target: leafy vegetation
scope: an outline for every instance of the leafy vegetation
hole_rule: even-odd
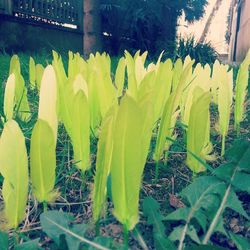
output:
[[[1,121],[3,125],[0,140],[0,170],[2,177],[2,193],[1,228],[9,230],[11,241],[6,243],[6,233],[1,233],[0,240],[13,247],[26,249],[22,244],[30,244],[31,249],[37,249],[39,244],[44,248],[67,249],[93,249],[128,248],[132,237],[134,244],[146,249],[148,243],[158,249],[181,249],[203,245],[217,245],[213,238],[218,233],[232,240],[238,249],[248,249],[248,241],[238,234],[229,230],[225,221],[227,209],[233,210],[247,221],[250,217],[240,200],[241,192],[250,193],[248,182],[250,170],[248,165],[250,145],[247,139],[237,141],[233,148],[227,151],[228,146],[236,136],[230,125],[236,123],[238,137],[247,137],[250,133],[244,126],[244,122],[248,123],[247,108],[240,109],[239,105],[247,105],[247,74],[243,71],[248,69],[248,56],[239,69],[235,89],[232,69],[217,62],[212,66],[198,64],[188,56],[184,61],[162,60],[162,53],[156,63],[151,63],[146,66],[147,52],[132,55],[125,50],[124,56],[118,60],[118,64],[112,75],[111,59],[107,53],[91,55],[87,61],[78,54],[70,53],[66,64],[55,51],[51,62],[44,69],[37,71],[38,64],[34,58],[27,60],[26,77],[22,76],[22,63],[16,54],[10,61],[9,72],[6,76],[6,83],[2,102]],[[191,183],[179,186],[180,198],[172,194],[170,202],[177,209],[171,213],[168,209],[162,216],[160,212],[162,208],[154,198],[145,198],[141,208],[141,198],[145,197],[143,189],[153,187],[157,189],[161,182],[162,172],[178,170],[178,164],[182,165],[192,179]],[[120,228],[118,222],[123,225],[123,241],[113,242],[101,228],[111,220],[111,225]],[[143,236],[146,226],[152,229],[151,244]],[[186,156],[179,159],[171,154],[181,154]],[[85,202],[89,204],[88,211],[84,210]],[[60,204],[64,204],[63,211],[59,211]],[[42,227],[32,228],[33,223]],[[53,242],[47,241],[46,234]],[[172,163],[179,160],[176,166]],[[218,156],[220,150],[223,157]],[[145,187],[144,179],[148,182]],[[165,168],[167,161],[169,166]],[[84,195],[88,200],[84,201]]]

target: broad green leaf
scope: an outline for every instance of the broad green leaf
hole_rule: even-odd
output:
[[[236,191],[231,190],[229,194],[227,202],[225,206],[226,207],[233,209],[235,211],[241,215],[242,215],[247,219],[249,220],[249,217],[243,207],[241,202],[235,192]],[[247,185],[248,187],[247,183],[244,183],[246,187]],[[248,175],[248,178],[250,178],[250,175]],[[250,193],[250,188],[249,191]]]
[[[7,228],[17,228],[24,218],[25,214],[28,192],[28,163],[26,147],[25,143],[25,139],[22,132],[17,123],[13,120],[9,120],[4,126],[0,141],[0,171],[4,179],[2,190],[2,192],[4,203],[4,216],[7,221]]]
[[[41,83],[40,94],[39,99],[39,103],[38,118],[47,122],[52,129],[53,131],[55,144],[56,144],[57,138],[58,121],[57,114],[57,104],[58,90],[56,77],[55,72],[52,66],[50,65],[45,68]]]
[[[30,170],[31,178],[33,193],[39,202],[50,202],[56,198],[57,193],[54,189],[55,181],[56,161],[56,157],[54,135],[52,129],[47,122],[42,120],[38,120],[35,125],[32,132],[30,150]]]
[[[217,226],[221,220],[224,211],[226,207],[232,208],[233,209],[244,216],[248,216],[244,212],[243,208],[240,203],[236,197],[236,195],[233,191],[234,185],[233,183],[237,183],[237,186],[240,182],[241,188],[244,184],[246,188],[243,188],[243,192],[244,191],[250,192],[246,180],[248,179],[249,181],[249,174],[242,172],[239,166],[244,161],[249,158],[249,147],[243,149],[244,154],[241,152],[239,157],[236,157],[239,159],[230,166],[233,168],[232,174],[229,180],[231,181],[227,182],[227,187],[221,198],[221,201],[218,209],[211,220],[211,222],[206,234],[204,238],[202,243],[205,244],[209,241],[213,233],[213,232],[217,230]],[[216,170],[220,168],[219,166]],[[233,146],[237,146],[237,144]],[[243,179],[243,175],[245,176]]]
[[[87,224],[72,224],[72,223],[74,219],[72,215],[59,211],[50,211],[43,213],[40,217],[41,225],[43,230],[49,237],[55,241],[58,246],[59,246],[60,240],[60,235],[64,235],[69,249],[72,250],[79,250],[79,247],[81,243],[85,243],[96,248],[96,249],[107,250],[108,248],[102,246],[85,238],[84,239],[84,234],[87,228]]]
[[[113,149],[113,143],[114,123],[116,116],[117,110],[117,106],[113,106],[109,111],[104,119],[102,123],[97,149],[96,170],[94,181],[93,200],[93,216],[95,221],[98,221],[104,206],[105,208],[105,203],[107,192],[107,179],[110,172],[110,168],[111,164]]]
[[[30,84],[32,89],[35,89],[36,77],[36,67],[34,59],[31,57],[30,56],[29,65],[29,78]]]
[[[113,138],[114,142],[111,169],[112,195],[114,206],[114,210],[113,212],[116,218],[129,230],[133,229],[139,219],[139,214],[138,210],[139,202],[139,194],[141,181],[144,165],[142,165],[142,157],[141,142],[142,134],[141,127],[142,121],[141,112],[135,101],[129,96],[125,95],[122,100],[118,112],[114,128],[114,133]]]
[[[196,235],[194,231],[198,224],[193,224],[194,219],[199,223],[203,230],[206,230],[207,224],[211,218],[210,219],[210,215],[214,215],[215,211],[219,208],[220,203],[220,199],[223,195],[226,189],[226,185],[215,177],[211,176],[205,176],[198,178],[181,192],[181,195],[188,203],[187,207],[179,209],[168,215],[167,214],[166,220],[170,220],[185,221],[184,226],[178,227],[174,233],[174,240],[178,236],[179,241],[179,245],[178,249],[182,249],[185,242],[186,236],[189,235],[194,241],[198,241]]]
[[[5,89],[4,100],[4,113],[7,121],[13,118],[13,113],[15,105],[15,75],[13,74],[11,74],[8,78]]]

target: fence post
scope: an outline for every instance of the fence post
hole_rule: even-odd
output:
[[[0,13],[12,15],[12,0],[1,0],[0,3]]]

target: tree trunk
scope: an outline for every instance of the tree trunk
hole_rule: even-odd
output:
[[[222,0],[217,0],[208,18],[203,31],[199,41],[199,43],[204,43],[206,38],[211,25],[213,20],[215,16],[215,15],[220,7],[222,3]]]
[[[84,43],[84,55],[86,59],[90,53],[93,53],[101,50],[101,28],[100,7],[100,0],[83,0],[84,20],[83,18],[84,26],[84,39],[83,37]]]

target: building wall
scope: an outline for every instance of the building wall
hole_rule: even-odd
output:
[[[231,18],[231,36],[230,43],[229,60],[239,62],[243,61],[244,58],[246,54],[250,47],[250,0],[241,0],[232,7]],[[240,14],[240,17],[237,16]],[[239,5],[240,2],[240,7]]]
[[[247,52],[250,47],[250,0],[246,0],[244,1],[243,1],[241,9],[241,16],[239,30],[237,40],[236,60],[237,61],[242,61],[244,58]]]

